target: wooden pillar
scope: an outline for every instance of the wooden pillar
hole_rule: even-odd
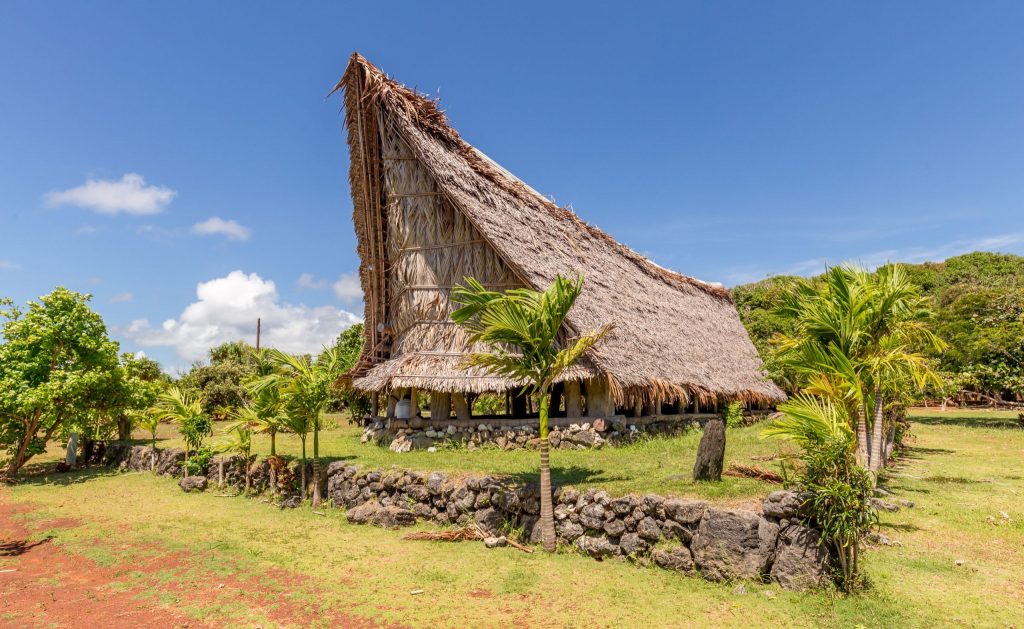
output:
[[[416,388],[410,388],[410,417],[414,417],[419,413],[418,406],[418,393]]]
[[[371,400],[371,404],[370,415],[375,418],[379,415],[379,392],[373,392]]]
[[[447,392],[431,392],[430,413],[431,422],[444,421],[449,419],[451,411],[451,395]]]
[[[565,395],[566,417],[573,418],[577,418],[581,416],[580,401],[580,385],[579,381],[567,381],[565,384]]]
[[[395,408],[398,401],[405,393],[398,391],[393,391],[388,395],[386,417],[390,419],[395,417]]]
[[[452,393],[452,402],[453,402],[456,419],[461,420],[468,420],[471,418],[470,409],[466,395],[460,392]]]
[[[634,398],[633,413],[634,417],[639,417],[643,416],[643,406],[642,399],[638,394]]]
[[[586,385],[587,417],[609,417],[615,415],[615,406],[613,402],[607,380],[602,377],[587,380]]]

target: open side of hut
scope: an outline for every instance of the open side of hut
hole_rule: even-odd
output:
[[[345,121],[351,158],[350,175],[362,286],[365,296],[365,343],[361,359],[349,375],[356,388],[388,397],[387,417],[394,417],[396,401],[418,396],[431,396],[431,421],[450,418],[453,405],[457,420],[470,421],[472,397],[483,392],[504,393],[510,416],[528,417],[528,401],[515,396],[520,384],[462,366],[466,354],[487,349],[470,345],[466,331],[451,321],[450,289],[469,275],[495,291],[517,287],[546,288],[557,275],[585,274],[585,288],[567,322],[566,335],[577,335],[614,322],[615,333],[565,378],[552,405],[556,416],[579,417],[643,416],[685,412],[727,400],[773,404],[785,395],[764,376],[761,363],[726,290],[664,269],[584,222],[573,211],[555,205],[463,140],[451,126],[436,102],[392,80],[356,52],[337,87],[344,92]]]

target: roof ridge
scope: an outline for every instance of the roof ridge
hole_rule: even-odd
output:
[[[644,272],[677,288],[692,287],[711,295],[732,302],[731,293],[726,289],[661,266],[617,240],[605,231],[583,219],[572,210],[555,204],[464,139],[451,124],[436,100],[393,79],[358,52],[353,52],[343,76],[331,93],[343,88],[354,68],[358,66],[365,70],[367,79],[378,84],[374,94],[390,93],[419,127],[458,152],[468,165],[494,184],[525,201],[537,202],[556,217],[576,223],[591,236],[604,242]]]

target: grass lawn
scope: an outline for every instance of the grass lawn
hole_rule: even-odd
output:
[[[569,553],[528,555],[514,549],[485,550],[482,545],[403,541],[400,533],[346,524],[343,511],[330,509],[318,516],[307,508],[281,512],[257,500],[180,493],[173,481],[143,473],[121,474],[95,469],[64,475],[30,477],[21,484],[2,490],[1,499],[33,510],[15,516],[30,526],[36,539],[50,534],[61,550],[117,572],[108,587],[218,625],[272,624],[274,609],[253,602],[243,590],[212,602],[199,593],[255,575],[283,600],[313,609],[326,627],[331,612],[341,609],[366,621],[421,626],[823,626],[848,627],[1023,626],[1024,603],[1024,432],[997,415],[925,414],[913,423],[913,447],[886,479],[898,498],[915,501],[916,507],[882,515],[882,531],[903,545],[870,549],[863,558],[872,589],[856,596],[788,593],[768,585],[715,584],[618,561],[598,562]],[[756,483],[715,490],[665,478],[689,471],[697,434],[657,441],[618,450],[555,453],[555,464],[564,470],[585,469],[573,482],[612,490],[711,495],[726,501],[765,493],[772,488]],[[352,457],[371,465],[397,465],[414,468],[529,473],[536,453],[448,452],[397,455],[357,444],[357,432],[344,427],[331,432],[324,450],[334,457]],[[756,439],[756,427],[730,431],[728,458],[741,463],[753,453],[771,451],[778,445]],[[163,557],[178,557],[175,571],[155,571],[145,568]],[[70,520],[80,525],[48,528],[50,522]],[[0,557],[1,570],[19,559]]]
[[[706,498],[716,502],[734,504],[767,494],[771,487],[755,480],[727,477],[717,484],[694,483],[690,478],[701,430],[691,430],[677,438],[649,438],[625,447],[596,450],[556,450],[551,453],[554,483],[603,488],[615,495],[633,492]],[[320,432],[320,456],[324,461],[344,460],[377,469],[394,466],[423,471],[437,470],[515,476],[535,480],[539,474],[538,452],[524,450],[504,451],[494,448],[483,448],[472,451],[464,449],[443,449],[433,453],[422,450],[399,454],[382,447],[360,443],[361,429],[346,422],[346,415],[327,416],[332,427]],[[775,454],[784,443],[760,438],[761,425],[728,430],[726,461],[778,470],[777,461],[755,461],[750,457]],[[277,436],[277,454],[298,456],[302,449],[298,437],[290,433]],[[158,436],[158,447],[184,447],[174,425],[162,424]],[[269,437],[256,435],[253,441],[254,453],[261,455],[269,454]],[[148,436],[137,430],[134,436],[142,444]],[[307,455],[312,455],[312,436],[307,439]],[[216,433],[226,425],[218,422],[212,442],[217,441]]]

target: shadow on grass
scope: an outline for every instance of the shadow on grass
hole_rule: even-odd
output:
[[[12,540],[0,544],[0,557],[16,557],[22,555],[32,549],[50,541],[52,537],[48,536],[33,543],[27,540]]]
[[[62,473],[56,471],[53,464],[41,464],[30,468],[26,466],[24,473],[15,479],[16,484],[27,485],[48,485],[65,486],[87,482],[102,477],[115,476],[121,473],[115,468],[99,464]]]
[[[556,485],[578,485],[590,483],[603,483],[628,480],[628,477],[620,475],[608,475],[606,471],[592,468],[574,465],[569,467],[553,467],[551,471],[552,483]],[[537,471],[526,471],[509,474],[508,477],[524,484],[539,484],[539,470]]]
[[[959,426],[971,428],[982,428],[1013,429],[1020,430],[1021,426],[1016,419],[1010,418],[978,417],[948,415],[928,415],[926,416],[915,416],[910,418],[911,423],[939,426]]]
[[[895,531],[908,532],[921,531],[921,527],[908,523],[893,523],[879,522],[877,527],[882,528],[890,529]]]

